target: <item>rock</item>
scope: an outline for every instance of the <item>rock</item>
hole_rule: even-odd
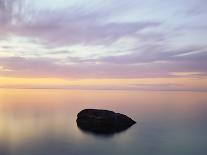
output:
[[[123,114],[113,112],[113,111],[106,110],[92,109],[86,109],[81,111],[80,111],[77,116],[77,125],[80,129],[98,134],[113,134],[117,132],[121,132],[121,131],[125,130],[135,124],[136,122],[127,116]]]

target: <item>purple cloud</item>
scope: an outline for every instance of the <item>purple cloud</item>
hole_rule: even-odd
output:
[[[5,37],[12,36],[18,36],[27,38],[31,38],[38,42],[31,42],[40,45],[44,45],[47,49],[41,53],[41,47],[38,47],[38,51],[28,51],[32,53],[30,58],[28,58],[25,51],[20,54],[19,50],[15,51],[16,45],[10,45],[2,46],[4,51],[10,51],[16,55],[21,55],[18,57],[8,57],[0,56],[0,66],[4,68],[0,70],[0,74],[4,76],[33,77],[51,77],[74,78],[127,78],[150,77],[172,77],[174,72],[200,72],[206,75],[207,69],[207,55],[205,39],[206,28],[205,27],[206,22],[200,16],[194,20],[195,16],[191,17],[186,16],[186,13],[181,12],[187,18],[174,17],[175,15],[161,6],[147,7],[144,2],[145,12],[136,12],[140,8],[138,4],[132,7],[137,14],[132,14],[126,19],[122,18],[122,12],[128,13],[130,8],[122,7],[126,10],[102,8],[103,7],[86,9],[82,6],[67,7],[63,9],[38,9],[30,10],[30,7],[26,8],[20,0],[0,0],[0,39],[10,42]],[[93,57],[89,57],[74,56],[70,53],[70,49],[63,49],[54,50],[55,48],[76,45],[89,46],[93,46],[101,45],[105,47],[109,47],[115,44],[119,39],[128,38],[136,41],[125,51],[118,47],[113,49],[111,54],[98,54]],[[176,6],[174,11],[183,10],[180,2],[168,1],[160,4],[171,4]],[[204,1],[199,1],[198,6],[204,5]],[[58,54],[63,54],[58,60],[57,56]],[[121,55],[114,50],[122,51]],[[151,14],[144,13],[150,10]],[[202,9],[202,13],[205,13],[205,9]],[[49,52],[51,58],[47,58]],[[23,43],[22,49],[26,48]],[[196,47],[192,49],[189,45]],[[80,53],[86,52],[84,51],[77,51]],[[126,42],[126,46],[131,44]],[[129,5],[133,3],[128,1]],[[114,15],[121,14],[118,16]]]
[[[119,56],[115,56],[93,59],[89,59],[71,58],[67,61],[73,62],[73,64],[68,65],[58,63],[58,60],[54,59],[44,58],[32,58],[10,57],[0,57],[0,65],[6,70],[0,73],[5,76],[13,76],[50,77],[75,78],[128,78],[151,77],[176,77],[171,73],[178,72],[196,72],[201,73],[207,75],[207,51],[197,51],[196,49],[192,50],[174,51],[160,52],[151,52],[150,50],[148,54],[143,54],[147,52],[145,51],[141,54],[137,53],[133,53],[130,55]]]
[[[48,44],[50,46],[58,45],[85,44],[110,44],[125,36],[136,36],[137,32],[150,27],[158,27],[161,23],[156,21],[132,22],[107,22],[107,15],[110,16],[105,10],[101,10],[90,12],[81,11],[76,8],[69,8],[62,10],[39,10],[38,12],[30,14],[28,16],[22,16],[22,10],[26,10],[26,8],[22,8],[21,1],[15,0],[9,0],[9,2],[1,0],[2,7],[0,7],[0,13],[2,13],[0,16],[0,34],[7,35],[5,33],[34,38],[37,38],[41,42]],[[15,7],[19,10],[15,12]]]

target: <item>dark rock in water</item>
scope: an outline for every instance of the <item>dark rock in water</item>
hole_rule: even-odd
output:
[[[98,134],[113,134],[125,130],[135,124],[136,122],[127,116],[123,114],[113,112],[113,111],[106,110],[92,109],[85,109],[78,113],[77,118],[77,124],[80,129]]]

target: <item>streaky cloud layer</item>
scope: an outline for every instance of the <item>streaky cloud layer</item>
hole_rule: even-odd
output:
[[[153,0],[147,1],[139,0],[137,1],[129,0],[121,2],[117,0],[77,1],[56,0],[52,1],[44,0],[0,0],[0,77],[29,78],[55,78],[75,80],[76,79],[117,79],[156,78],[177,78],[184,77],[200,79],[206,79],[207,69],[207,22],[204,20],[207,15],[207,4],[205,0],[179,0],[171,1]],[[172,87],[165,83],[157,83],[156,87]],[[152,88],[146,85],[143,87]],[[177,89],[177,86],[172,88]]]

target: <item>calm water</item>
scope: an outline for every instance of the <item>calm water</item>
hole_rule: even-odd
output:
[[[207,155],[207,93],[195,92],[155,92],[143,91],[104,91],[72,90],[34,90],[0,89],[0,155],[93,155],[170,155]],[[136,120],[137,124],[125,131],[109,137],[94,135],[89,133],[85,133],[78,129],[76,125],[76,113],[85,108],[102,108],[112,110],[126,114]]]

